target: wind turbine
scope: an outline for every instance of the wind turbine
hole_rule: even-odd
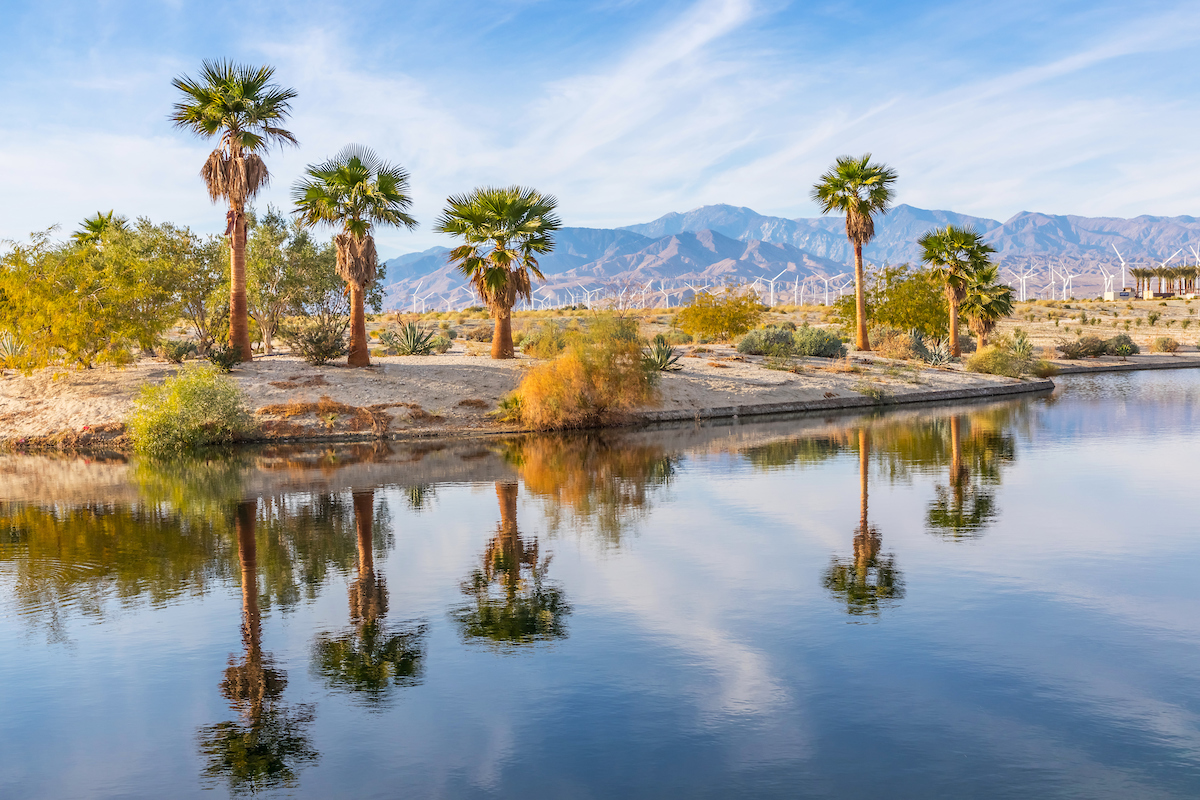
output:
[[[774,302],[775,292],[775,282],[790,269],[790,264],[789,267],[781,271],[778,275],[773,278],[768,280],[770,287],[770,306],[773,308],[775,304]]]
[[[420,288],[423,283],[423,278],[416,286],[412,291],[412,312],[416,314],[416,306],[418,299],[418,293]]]
[[[1121,265],[1121,288],[1123,292],[1126,287],[1126,262],[1115,246],[1115,243],[1110,244],[1117,255]]]
[[[1062,300],[1067,300],[1071,289],[1073,278],[1078,275],[1068,270],[1064,261],[1060,258],[1060,275],[1063,279],[1062,292]]]

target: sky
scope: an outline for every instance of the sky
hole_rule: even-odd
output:
[[[1005,220],[1021,211],[1094,216],[1190,215],[1200,211],[1200,75],[1195,56],[1200,35],[1200,2],[1070,2],[942,3],[751,0],[537,0],[362,2],[73,2],[0,0],[0,205],[0,239],[16,240],[58,223],[66,234],[97,209],[188,225],[202,234],[224,230],[224,211],[209,201],[197,172],[214,144],[172,127],[167,118],[178,95],[170,81],[214,57],[275,66],[278,82],[297,91],[289,124],[301,145],[267,155],[273,183],[255,202],[289,209],[290,188],[307,164],[322,161],[350,142],[366,145],[409,171],[417,231],[381,230],[376,234],[383,257],[449,243],[431,230],[447,196],[483,185],[525,184],[555,195],[565,224],[596,227],[626,226],[707,204],[726,203],[787,217],[816,216],[809,188],[838,155],[869,152],[898,171],[897,202]]]

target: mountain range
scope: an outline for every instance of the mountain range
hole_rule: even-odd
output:
[[[560,302],[594,293],[686,291],[687,287],[759,280],[764,289],[775,279],[777,292],[794,293],[797,279],[829,277],[847,273],[854,256],[840,217],[788,218],[763,215],[743,206],[709,205],[684,213],[669,213],[651,222],[612,229],[568,227],[557,232],[555,250],[539,260],[547,281],[538,285],[538,297],[556,296]],[[864,249],[864,258],[875,263],[915,262],[920,256],[916,241],[925,231],[951,224],[978,229],[1006,264],[1030,266],[1040,271],[1033,283],[1046,283],[1048,263],[1060,263],[1077,276],[1072,284],[1077,293],[1097,294],[1103,281],[1101,267],[1120,272],[1116,249],[1129,265],[1163,261],[1181,250],[1190,262],[1196,260],[1189,248],[1200,245],[1200,220],[1190,216],[1162,217],[1144,215],[1129,219],[1020,212],[1005,222],[951,212],[899,205],[876,221],[876,236]],[[385,293],[388,307],[411,307],[414,301],[440,307],[449,292],[465,285],[460,274],[446,262],[447,248],[437,247],[388,260]],[[468,293],[463,289],[449,299],[456,307],[464,304]]]

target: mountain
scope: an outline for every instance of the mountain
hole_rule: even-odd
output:
[[[539,260],[547,281],[537,284],[539,298],[558,294],[560,302],[567,302],[568,294],[582,301],[586,292],[618,293],[636,286],[650,291],[664,291],[664,280],[674,295],[684,291],[684,286],[722,285],[727,282],[777,281],[776,290],[782,293],[784,285],[813,276],[829,276],[846,272],[843,264],[813,255],[789,244],[756,240],[740,241],[713,230],[676,233],[655,238],[624,230],[564,228],[557,233],[555,250]],[[422,297],[428,307],[466,297],[462,289],[454,298],[446,295],[464,284],[463,276],[445,261],[449,250],[443,247],[423,251],[387,261],[386,305],[391,308],[412,308],[414,293],[419,307]]]
[[[854,256],[840,217],[788,218],[763,215],[748,208],[713,204],[684,213],[670,213],[650,222],[616,229],[565,228],[558,232],[555,250],[540,261],[548,280],[539,286],[539,298],[557,294],[560,302],[598,290],[615,293],[636,284],[661,291],[663,281],[681,293],[687,285],[718,285],[728,281],[766,282],[782,272],[781,283],[845,273]],[[950,224],[976,227],[1008,266],[1031,266],[1039,272],[1030,285],[1031,294],[1049,280],[1048,265],[1053,261],[1078,274],[1073,285],[1080,296],[1097,294],[1103,286],[1103,271],[1120,272],[1114,245],[1129,264],[1164,261],[1180,250],[1190,257],[1190,246],[1200,246],[1200,220],[1189,216],[1168,217],[1142,216],[1130,219],[1020,212],[1005,222],[942,210],[926,210],[902,204],[876,220],[876,237],[863,249],[866,260],[876,263],[916,262],[920,255],[915,241],[928,230]],[[459,290],[449,301],[460,305],[467,295],[462,276],[446,264],[447,248],[438,247],[388,260],[386,296],[389,307],[412,307],[414,291],[429,304],[447,302],[446,293]]]

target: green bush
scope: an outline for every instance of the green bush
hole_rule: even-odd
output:
[[[242,359],[242,354],[240,346],[223,343],[209,348],[206,358],[213,366],[222,373],[229,373]]]
[[[689,344],[693,342],[693,338],[691,335],[678,330],[670,330],[665,336],[667,343],[673,345],[678,345]]]
[[[344,337],[346,327],[340,319],[321,316],[285,326],[282,331],[283,337],[293,352],[299,355],[308,363],[315,366],[323,365],[336,358],[346,354],[347,349]]]
[[[1020,377],[1022,370],[1022,365],[1011,349],[997,344],[981,349],[967,359],[964,366],[968,371],[1012,377]]]
[[[439,335],[431,339],[432,351],[438,354],[443,354],[452,348],[452,341],[447,336]]]
[[[126,423],[136,451],[144,454],[159,457],[178,455],[205,446],[230,443],[244,437],[252,428],[251,418],[244,405],[240,389],[214,366],[199,366],[184,369],[160,385],[144,385],[134,403],[134,411]]]
[[[867,319],[869,323],[906,331],[916,329],[928,338],[943,338],[948,335],[949,311],[943,287],[930,279],[926,270],[904,264],[885,267],[867,274],[864,292]],[[832,306],[833,316],[843,329],[853,331],[856,324],[855,298],[852,292],[840,298]]]
[[[1179,349],[1179,342],[1170,337],[1158,337],[1151,343],[1150,350],[1151,353],[1166,353],[1173,354]]]
[[[197,349],[195,343],[183,340],[167,340],[161,347],[160,352],[162,357],[170,363],[179,364],[188,356],[196,353]]]
[[[715,294],[703,291],[693,296],[689,303],[681,309],[677,317],[677,326],[685,332],[697,337],[706,337],[726,341],[745,333],[756,325],[765,310],[757,295],[747,287],[730,288],[723,293]]]
[[[1119,334],[1107,340],[1106,339],[1104,351],[1107,355],[1122,356],[1122,357],[1133,354],[1138,354],[1141,350],[1128,334]]]
[[[830,358],[840,358],[846,356],[846,349],[839,336],[828,330],[805,325],[797,330],[793,335],[794,347],[794,354],[802,356],[812,356]]]
[[[793,332],[785,328],[767,327],[751,331],[741,338],[737,346],[737,351],[744,354],[786,357],[794,352],[796,345]]]

